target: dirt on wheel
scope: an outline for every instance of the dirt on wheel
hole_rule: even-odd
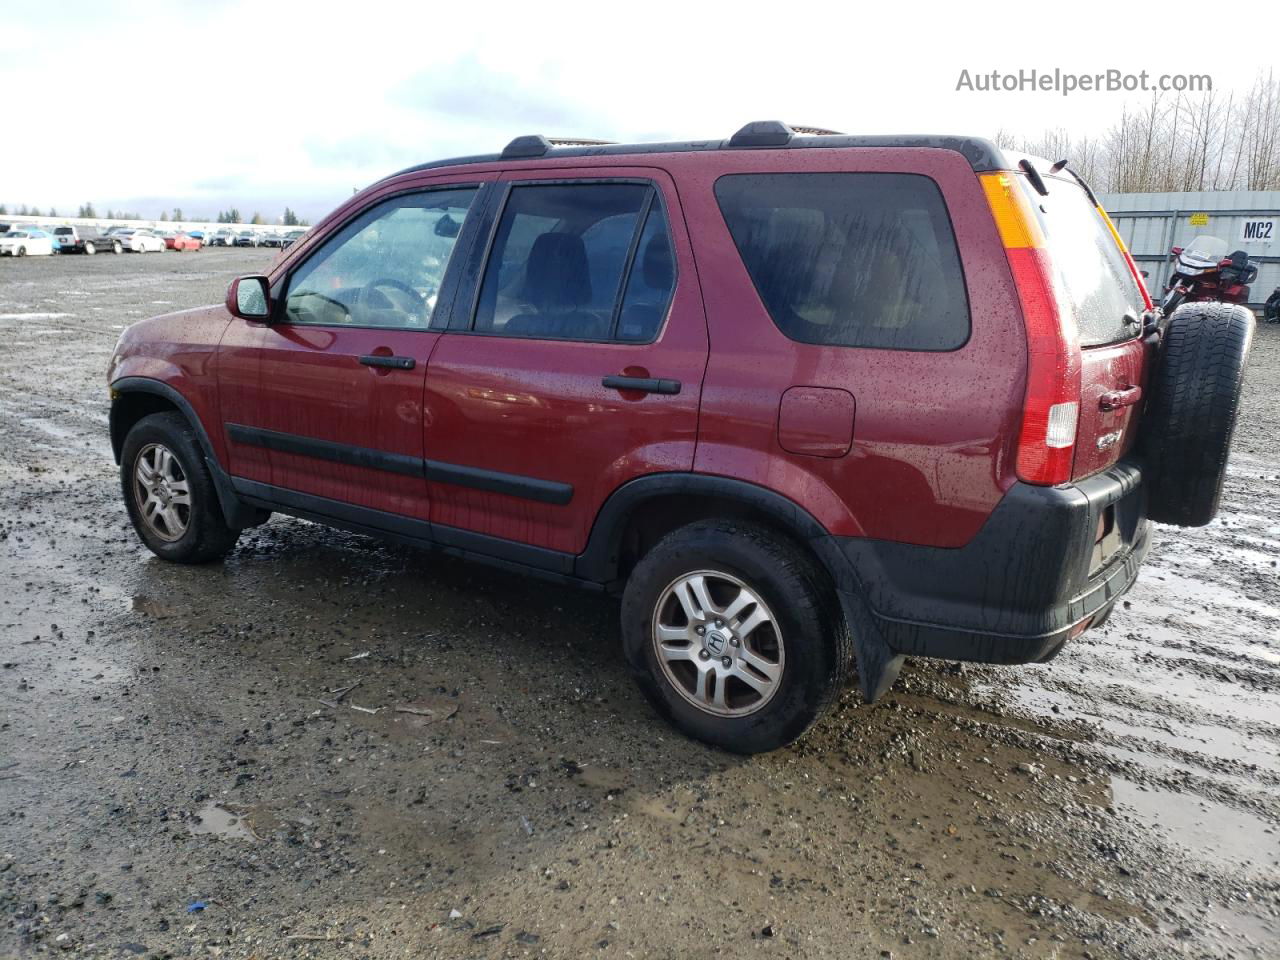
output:
[[[107,437],[106,363],[120,330],[141,317],[221,300],[231,277],[264,269],[270,252],[215,248],[197,256],[28,258],[0,263],[0,704],[0,957],[60,953],[108,957],[508,957],[1271,958],[1280,955],[1280,444],[1280,327],[1258,327],[1219,519],[1198,530],[1161,527],[1136,587],[1112,617],[1047,665],[1003,668],[911,660],[884,701],[867,707],[852,688],[804,740],[771,754],[739,758],[687,740],[662,722],[633,685],[620,647],[617,602],[282,517],[245,533],[225,563],[190,568],[160,562],[140,544],[128,522]]]

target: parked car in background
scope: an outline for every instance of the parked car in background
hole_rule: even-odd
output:
[[[0,255],[8,255],[18,257],[45,255],[50,255],[54,253],[52,235],[38,229],[10,229],[0,236]]]
[[[165,248],[165,241],[151,230],[144,228],[135,228],[118,234],[126,250],[139,253],[154,252],[163,252]]]
[[[187,234],[190,237],[199,241],[202,246],[206,244],[206,235],[204,231],[194,230],[196,231],[188,231]]]
[[[272,232],[262,235],[260,239],[260,245],[264,247],[279,248],[285,247],[284,234]]]
[[[55,228],[54,234],[58,236],[60,243],[60,253],[81,253],[90,255],[100,252],[122,253],[123,243],[119,236],[108,236],[99,232],[95,227],[83,226],[64,226]]]
[[[208,246],[234,246],[236,237],[232,230],[217,230],[208,241]]]
[[[190,250],[199,250],[201,246],[200,240],[185,233],[179,232],[167,234],[164,238],[166,249],[175,250],[179,252],[184,252]]]
[[[260,245],[258,235],[252,231],[245,230],[236,235],[234,245],[238,247],[252,247],[256,248]]]
[[[307,233],[306,229],[297,229],[287,232],[282,239],[282,247],[287,248],[300,239]]]

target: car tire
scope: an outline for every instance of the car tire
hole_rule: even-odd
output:
[[[1149,518],[1157,522],[1190,527],[1206,525],[1217,515],[1255,320],[1249,309],[1232,303],[1187,303],[1174,312],[1163,335],[1159,356],[1149,381],[1149,398],[1143,419],[1141,435]]]
[[[852,641],[832,585],[819,565],[798,546],[761,525],[743,520],[701,520],[668,534],[641,558],[626,582],[621,609],[624,650],[636,681],[655,708],[687,735],[733,752],[748,754],[774,750],[797,739],[832,706],[848,681],[853,663]]]
[[[83,246],[83,250],[86,255],[92,255],[96,254],[96,247],[94,243],[90,242],[85,242]]]
[[[26,250],[25,246],[19,246],[16,251],[16,257],[26,257]]]
[[[118,255],[123,252],[123,248],[122,244],[118,241],[113,242],[113,253]]]
[[[144,417],[131,427],[121,448],[121,485],[129,517],[140,539],[158,557],[175,563],[194,564],[204,563],[223,557],[235,544],[240,533],[226,524],[214,484],[194,431],[189,422],[178,412],[163,412]]]

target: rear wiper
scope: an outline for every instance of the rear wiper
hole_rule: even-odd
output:
[[[1048,189],[1039,173],[1028,159],[1024,158],[1019,161],[1020,168],[1025,172],[1029,181],[1036,190],[1042,196],[1048,196]]]

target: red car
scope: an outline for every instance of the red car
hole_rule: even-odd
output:
[[[201,249],[201,241],[184,233],[177,233],[165,235],[164,240],[166,249],[182,252],[189,250],[195,250],[197,251]]]
[[[1251,323],[1231,311],[1189,310],[1161,322],[1122,243],[1087,187],[1062,165],[1006,153],[981,138],[806,135],[762,121],[723,141],[627,146],[517,138],[501,154],[425,164],[388,177],[350,199],[259,275],[233,281],[224,303],[140,322],[123,333],[110,365],[111,435],[128,511],[141,540],[159,557],[189,564],[227,554],[241,530],[282,512],[620,596],[622,647],[633,674],[657,708],[689,734],[737,752],[768,750],[797,738],[835,699],[854,670],[868,700],[883,693],[907,654],[1000,663],[1044,662],[1108,614],[1134,581],[1150,541],[1149,519],[1200,525],[1216,513]]]

